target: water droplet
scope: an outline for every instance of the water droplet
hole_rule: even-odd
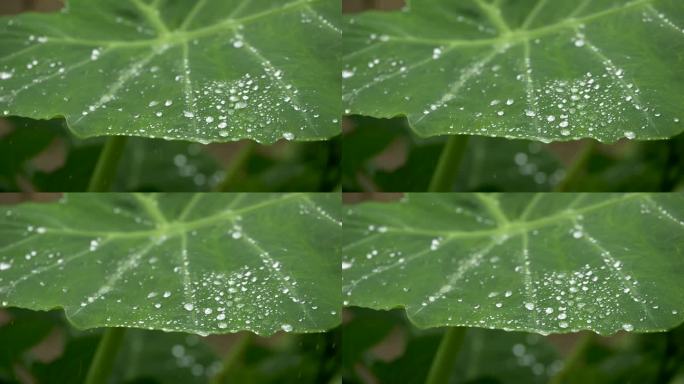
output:
[[[184,309],[188,311],[192,311],[194,309],[194,305],[191,303],[187,303],[183,305]]]
[[[0,262],[0,271],[2,271],[7,270],[11,268],[11,264],[9,263],[4,262]]]
[[[560,322],[559,325],[560,328],[568,328],[569,324],[566,322]]]
[[[621,327],[625,330],[625,331],[630,332],[634,330],[634,326],[632,324],[626,323]]]
[[[348,79],[354,76],[355,72],[350,70],[343,70],[342,73],[342,78],[344,79]]]
[[[525,306],[525,308],[531,311],[532,310],[534,310],[535,306],[533,303],[526,303]]]
[[[281,327],[282,330],[286,332],[291,332],[293,329],[292,325],[288,324],[283,324]]]
[[[627,139],[632,140],[636,138],[636,134],[634,132],[630,131],[626,131],[625,133],[624,131],[624,135]]]
[[[438,59],[442,54],[442,50],[439,48],[435,48],[433,51],[433,59]]]

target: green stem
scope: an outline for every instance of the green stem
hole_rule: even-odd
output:
[[[90,365],[84,384],[101,384],[106,383],[116,361],[117,353],[121,346],[125,335],[125,328],[107,328],[101,339],[94,357]]]
[[[578,366],[584,359],[586,353],[594,338],[594,334],[590,332],[587,332],[579,339],[570,355],[566,358],[562,368],[549,382],[549,384],[559,384],[563,383],[569,373],[575,372],[579,369]]]
[[[119,162],[123,154],[127,140],[126,136],[112,136],[107,141],[101,153],[92,176],[91,177],[87,192],[104,192],[109,191],[115,179],[117,173]]]
[[[221,184],[218,186],[217,191],[222,192],[228,192],[233,190],[234,186],[241,171],[258,145],[252,141],[248,141],[241,147],[233,157],[225,172],[225,176]]]
[[[554,189],[555,192],[566,192],[570,191],[572,186],[576,184],[578,180],[583,174],[587,165],[597,146],[597,142],[592,140],[593,141],[588,142],[577,156],[568,170],[566,176]]]
[[[226,380],[234,367],[239,364],[245,351],[251,342],[253,337],[253,333],[246,332],[233,346],[224,359],[221,370],[211,379],[210,384],[223,384]]]
[[[464,157],[466,150],[469,136],[451,136],[448,140],[442,152],[436,169],[431,180],[428,192],[450,192],[459,172],[461,163]]]
[[[443,336],[436,354],[434,358],[425,384],[447,384],[455,365],[458,354],[463,344],[467,328],[463,327],[450,327]]]

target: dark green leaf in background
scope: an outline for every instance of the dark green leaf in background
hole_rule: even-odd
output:
[[[355,116],[351,118],[357,128],[344,136],[344,144],[343,168],[346,191],[370,189],[359,181],[367,177],[377,190],[384,191],[420,192],[426,190],[428,186],[444,144],[443,138],[421,139],[410,133],[403,119],[374,119]],[[470,139],[461,168],[461,172],[453,187],[457,191],[496,191],[525,192],[548,191],[561,180],[565,173],[564,168],[559,160],[548,147],[538,142],[480,137]],[[392,169],[384,169],[375,163],[384,152],[394,149],[393,144],[399,144],[407,153],[400,155],[392,153],[394,158],[406,157],[400,167]]]

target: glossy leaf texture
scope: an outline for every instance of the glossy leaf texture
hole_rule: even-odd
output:
[[[684,86],[684,57],[676,52],[684,51],[684,6],[678,0],[600,0],[596,1],[502,0],[470,0],[455,2],[435,0],[412,0],[402,12],[367,12],[346,18],[344,33],[343,101],[347,113],[381,117],[407,116],[411,127],[421,136],[464,134],[527,139],[549,142],[589,138],[612,143],[622,138],[646,140],[672,137],[684,130],[681,107],[684,102],[681,90]]]
[[[62,307],[70,321],[79,328],[119,326],[207,334],[249,330],[261,335],[269,335],[277,331],[296,332],[324,331],[339,324],[340,298],[338,244],[340,229],[338,197],[332,194],[167,194],[69,194],[57,203],[27,203],[0,209],[0,301],[3,307],[12,306],[41,310]]]
[[[30,14],[0,18],[0,113],[42,119],[64,116],[71,130],[80,137],[123,135],[185,140],[206,143],[250,139],[270,144],[280,139],[308,141],[326,139],[339,134],[340,95],[339,88],[340,5],[331,0],[294,0],[285,2],[233,0],[172,1],[168,0],[107,0],[103,1],[71,0],[60,14]]]
[[[534,332],[545,334],[591,330],[601,334],[611,334],[621,330],[641,332],[660,331],[672,328],[684,320],[684,301],[680,278],[684,269],[684,194],[410,194],[398,203],[365,203],[346,210],[342,259],[344,304],[378,309],[405,308],[408,316],[418,327],[463,326]]]

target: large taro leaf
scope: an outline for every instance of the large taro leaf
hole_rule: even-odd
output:
[[[681,106],[684,102],[681,90],[684,84],[684,7],[680,0],[604,0],[560,1],[538,0],[470,0],[449,2],[440,0],[412,0],[407,10],[400,12],[368,12],[348,18],[345,27],[343,94],[346,112],[380,117],[407,116],[412,127],[420,135],[468,134],[553,141],[560,141],[589,137],[611,143],[621,138],[638,139],[668,138],[683,130]]]
[[[266,336],[280,330],[298,332],[324,331],[339,323],[340,290],[337,246],[340,230],[338,197],[332,194],[180,194],[158,195],[134,194],[67,194],[59,203],[41,204],[28,203],[0,210],[0,303],[4,306],[14,306],[37,310],[63,307],[69,320],[79,328],[121,326],[207,334],[248,330]]]
[[[544,333],[560,333],[588,329],[605,335],[621,330],[644,332],[670,329],[684,320],[684,298],[681,287],[681,277],[684,272],[684,194],[421,194],[411,195],[396,203],[367,203],[347,209],[345,219],[343,257],[343,289],[345,304],[381,309],[404,307],[410,319],[420,327],[469,326]]]
[[[321,140],[338,134],[340,106],[338,55],[341,31],[337,26],[340,15],[339,4],[331,0],[293,0],[285,2],[266,0],[210,0],[188,1],[156,0],[71,0],[59,15],[27,14],[10,18],[0,18],[0,113],[41,119],[64,116],[73,132],[79,136],[128,135],[206,142],[230,141],[247,138],[270,143],[282,138],[290,140]]]

